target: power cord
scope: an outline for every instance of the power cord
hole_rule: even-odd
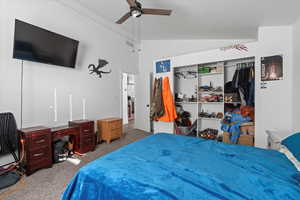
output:
[[[7,168],[0,172],[0,177],[14,170],[15,170],[15,174],[16,172],[20,177],[20,178],[16,184],[18,185],[15,188],[9,189],[6,191],[0,194],[0,199],[4,199],[4,198],[9,196],[15,192],[16,192],[25,188],[24,175],[24,171],[20,166],[24,158],[25,152],[25,140],[23,139],[20,140],[21,145],[21,149],[20,156],[21,154],[19,161],[11,165]]]
[[[1,173],[0,171],[0,176],[1,176],[19,167],[19,166],[22,162],[24,158],[25,152],[25,140],[23,139],[20,140],[21,145],[21,149],[20,156],[21,154],[19,161],[11,165],[8,168],[4,169]]]

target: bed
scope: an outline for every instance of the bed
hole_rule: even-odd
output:
[[[233,145],[202,139],[176,135],[164,134],[157,134],[145,138],[98,159],[80,169],[63,194],[62,200],[175,200],[194,200],[211,200],[215,199],[228,200],[300,200],[300,174],[291,162],[283,154],[273,150],[268,150],[245,146]]]

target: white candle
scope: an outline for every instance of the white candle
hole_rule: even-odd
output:
[[[57,120],[57,90],[58,89],[54,88],[54,122],[57,122],[58,118]]]
[[[83,97],[82,102],[83,116],[83,120],[87,119],[86,118],[86,99],[84,98]]]
[[[72,101],[72,94],[70,94],[69,97],[69,105],[70,117],[70,121],[73,121],[73,115],[72,106],[73,108]]]

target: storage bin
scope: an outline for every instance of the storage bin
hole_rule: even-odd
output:
[[[176,134],[183,135],[188,135],[191,127],[189,126],[185,127],[181,126],[177,126],[175,130],[176,130]]]
[[[199,67],[198,72],[201,74],[210,73],[210,67]]]

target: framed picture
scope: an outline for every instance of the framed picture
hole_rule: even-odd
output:
[[[281,55],[275,55],[277,56],[262,57],[261,60],[261,81],[270,81],[283,80],[283,56]]]
[[[166,73],[171,71],[171,60],[166,60],[162,61],[156,62],[156,73]]]

